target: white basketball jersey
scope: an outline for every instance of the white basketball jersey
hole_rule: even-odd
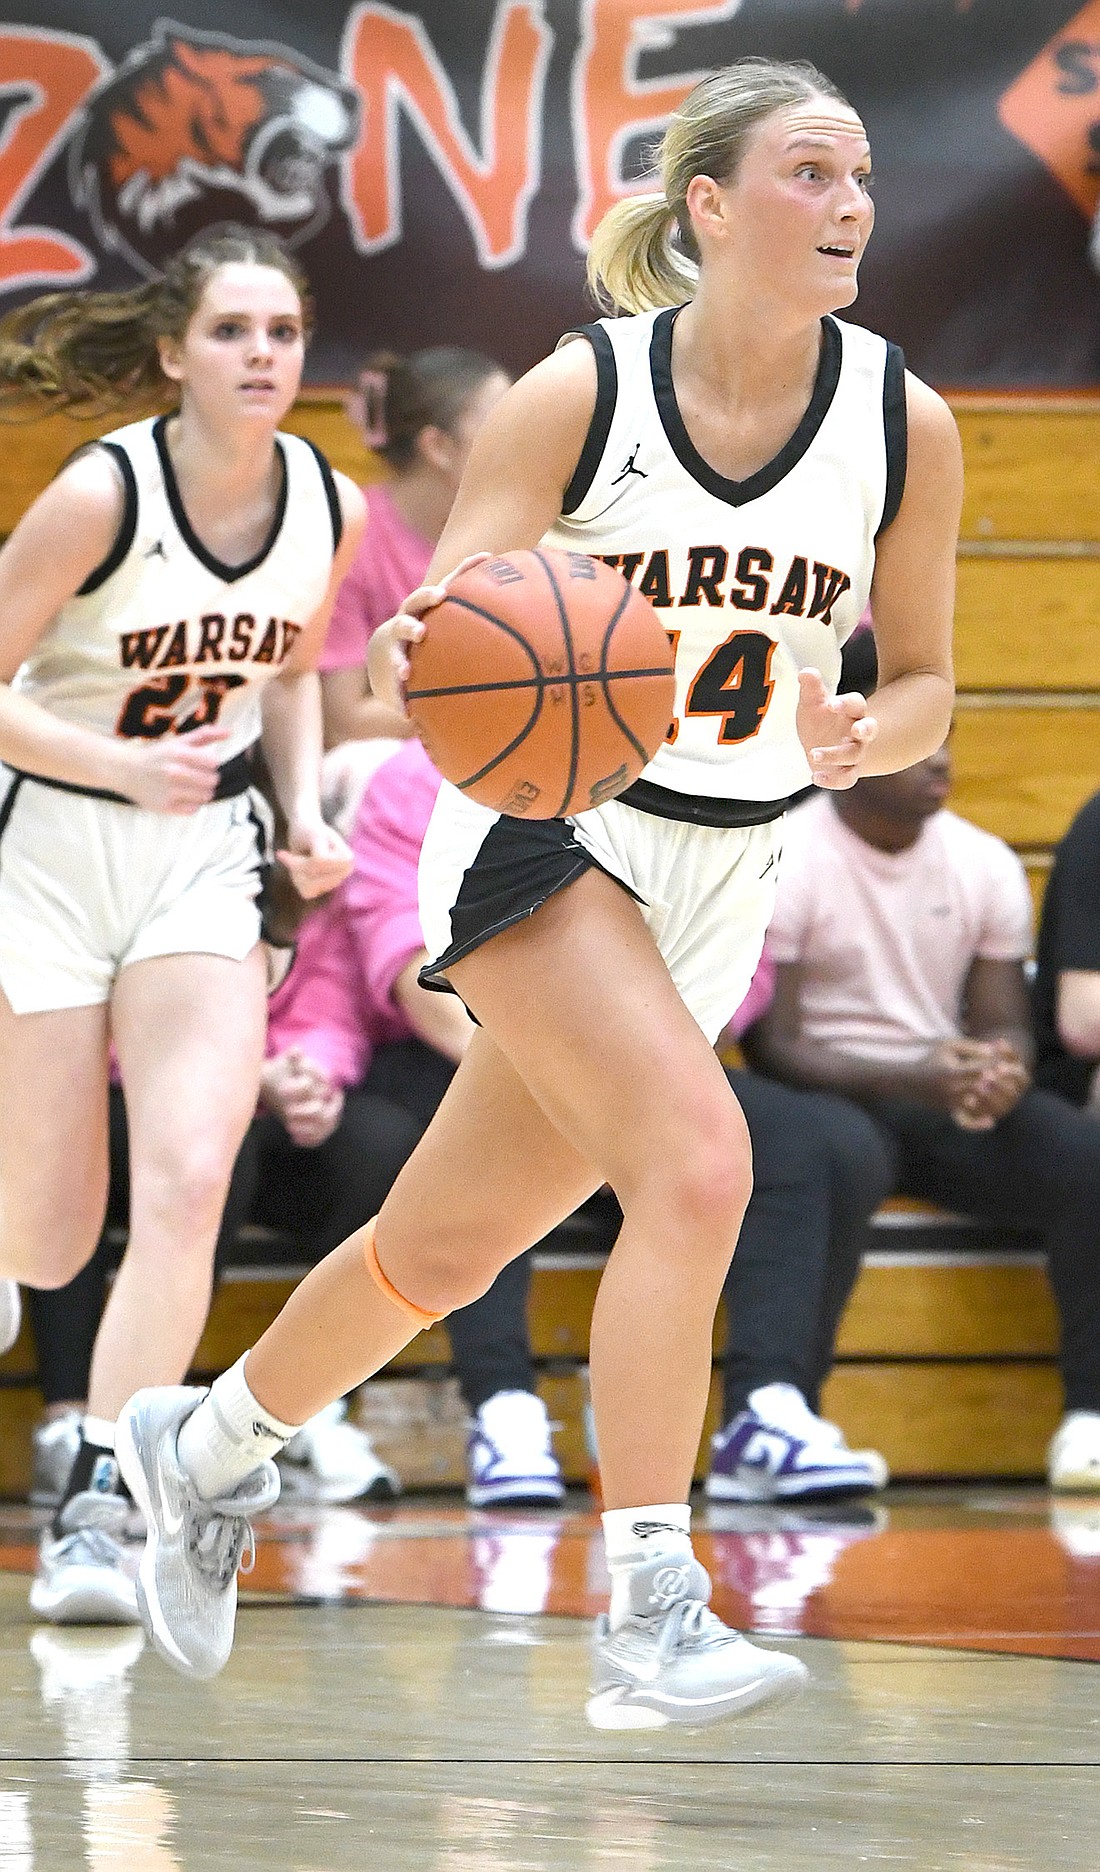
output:
[[[125,491],[124,519],[111,554],[57,615],[16,676],[14,687],[65,720],[110,734],[154,738],[216,723],[227,731],[218,764],[231,760],[260,735],[260,688],[278,669],[325,596],[342,517],[331,469],[311,443],[282,433],[276,443],[283,466],[282,488],[267,540],[251,560],[236,568],[221,564],[191,530],[165,442],[165,417],[123,427],[103,439],[122,472]]]
[[[743,482],[728,480],[703,461],[687,434],[676,400],[670,367],[675,309],[597,322],[583,329],[598,361],[598,399],[587,439],[559,519],[544,543],[595,555],[616,566],[651,600],[669,631],[676,660],[675,715],[667,738],[637,784],[636,803],[657,800],[656,788],[706,801],[779,801],[807,785],[811,774],[795,731],[798,669],[815,666],[835,692],[841,648],[868,602],[878,533],[893,518],[901,498],[905,469],[904,366],[900,350],[862,328],[826,317],[818,373],[810,404],[795,432],[773,461]]]

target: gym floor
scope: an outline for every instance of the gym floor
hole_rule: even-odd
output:
[[[982,1488],[892,1491],[872,1508],[698,1509],[699,1544],[723,1616],[803,1655],[814,1681],[803,1700],[707,1730],[601,1735],[583,1722],[589,1617],[606,1591],[598,1522],[586,1495],[551,1513],[469,1512],[456,1497],[421,1497],[383,1509],[283,1508],[264,1522],[230,1666],[213,1684],[194,1685],[169,1672],[134,1630],[36,1628],[26,1604],[37,1519],[21,1507],[0,1510],[0,1872],[535,1872],[682,1872],[816,1872],[879,1865],[942,1872],[1096,1872],[1100,1847],[1100,1500],[1054,1500],[1038,1490]]]

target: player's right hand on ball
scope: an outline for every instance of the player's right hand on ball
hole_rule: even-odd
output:
[[[168,735],[151,741],[132,741],[124,744],[126,768],[122,783],[118,788],[138,805],[150,810],[176,815],[190,815],[212,799],[218,782],[221,746],[227,737],[224,728],[198,728],[185,736]]]
[[[419,587],[404,600],[398,612],[375,630],[370,640],[367,656],[367,674],[371,692],[376,699],[407,718],[404,690],[411,670],[406,648],[422,639],[426,629],[421,616],[442,601],[452,580],[493,556],[487,552],[478,552],[463,559],[446,578],[436,584]]]

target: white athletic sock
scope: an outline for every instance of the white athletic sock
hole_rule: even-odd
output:
[[[607,1560],[611,1580],[610,1623],[613,1630],[621,1625],[630,1612],[630,1575],[636,1567],[659,1557],[683,1559],[691,1557],[690,1520],[691,1510],[688,1504],[676,1503],[606,1511],[601,1515]]]
[[[256,1401],[243,1376],[246,1354],[216,1380],[207,1395],[182,1425],[178,1439],[179,1458],[201,1497],[211,1500],[231,1494],[238,1484],[264,1460],[275,1455],[301,1426],[282,1423]]]
[[[81,1420],[81,1433],[84,1443],[90,1446],[112,1452],[115,1450],[116,1424],[114,1420],[106,1420],[90,1414],[84,1414]]]

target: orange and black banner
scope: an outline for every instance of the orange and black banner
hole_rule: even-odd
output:
[[[638,182],[663,121],[702,72],[746,54],[810,58],[846,92],[869,128],[879,217],[853,316],[901,344],[918,373],[944,388],[1081,387],[1100,384],[1100,277],[1089,263],[1089,231],[1100,192],[1100,0],[660,0],[427,0],[417,7],[347,0],[181,0],[176,18],[141,0],[26,0],[16,21],[0,24],[0,307],[64,285],[123,286],[149,276],[200,225],[227,217],[268,226],[297,248],[314,284],[320,321],[309,364],[313,381],[346,380],[367,348],[449,342],[490,350],[515,369],[530,364],[585,314],[582,254],[603,209]]]

